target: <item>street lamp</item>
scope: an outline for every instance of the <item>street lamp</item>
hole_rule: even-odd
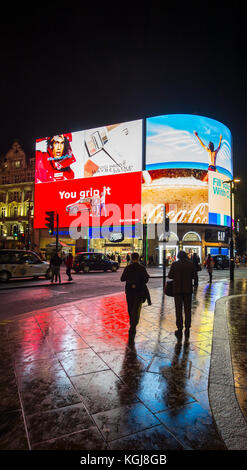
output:
[[[233,234],[233,230],[232,215],[233,211],[232,206],[232,194],[234,193],[235,189],[234,183],[239,183],[240,181],[240,179],[234,178],[235,179],[224,181],[222,182],[230,184],[230,280],[233,281],[234,279],[234,253]]]

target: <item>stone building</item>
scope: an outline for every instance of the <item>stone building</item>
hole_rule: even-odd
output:
[[[14,142],[10,150],[0,158],[0,246],[3,248],[13,248],[30,245],[32,241],[33,231],[32,227],[33,223],[34,179],[35,181],[35,157],[28,158],[18,142]]]

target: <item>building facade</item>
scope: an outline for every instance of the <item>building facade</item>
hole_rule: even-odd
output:
[[[35,166],[35,158],[28,158],[18,142],[14,142],[11,148],[0,160],[0,246],[3,248],[13,248],[31,245],[33,237],[33,212],[34,190]]]

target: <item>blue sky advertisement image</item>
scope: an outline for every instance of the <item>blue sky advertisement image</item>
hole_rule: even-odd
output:
[[[149,118],[147,120],[147,137],[146,170],[152,170],[166,168],[185,168],[216,171],[230,178],[232,177],[233,170],[232,165],[232,142],[230,130],[223,124],[213,119],[201,116],[181,114],[179,115],[166,115]]]

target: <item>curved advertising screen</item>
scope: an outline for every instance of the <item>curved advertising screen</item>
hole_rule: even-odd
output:
[[[35,202],[34,228],[44,228],[46,224],[46,211],[54,211],[59,214],[60,227],[68,227],[77,220],[77,213],[81,213],[80,224],[86,227],[116,224],[120,225],[125,224],[134,225],[143,221],[150,223],[159,223],[163,222],[164,204],[171,223],[186,223],[209,224],[230,226],[230,190],[228,180],[233,178],[231,133],[228,128],[219,122],[206,117],[180,114],[159,116],[147,118],[145,127],[142,120],[133,121],[104,126],[92,129],[54,135],[36,141]],[[146,137],[145,156],[143,142]]]
[[[161,222],[163,215],[162,206],[166,205],[166,212],[172,223],[192,223],[225,225],[230,225],[230,195],[229,184],[225,182],[232,178],[232,144],[231,134],[228,128],[219,122],[205,116],[183,115],[167,115],[147,118],[146,153],[146,167],[143,173],[142,192],[142,215],[146,214],[149,223]]]

